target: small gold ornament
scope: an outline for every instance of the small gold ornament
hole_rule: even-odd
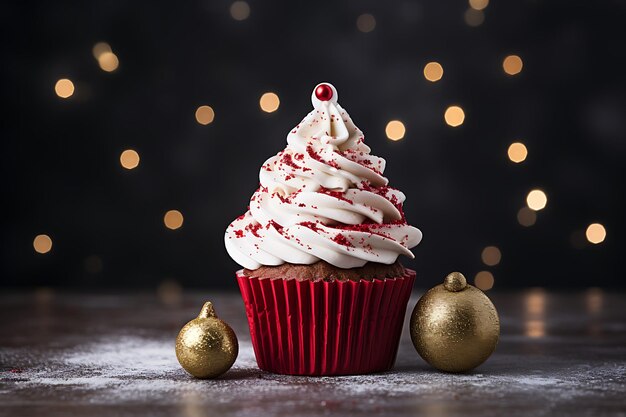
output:
[[[453,272],[446,277],[443,284],[437,285],[421,297],[413,311],[410,323],[411,338],[417,351],[424,360],[437,369],[448,372],[466,372],[482,364],[494,351],[498,341],[500,329],[498,314],[493,304],[483,292],[473,286],[467,284],[465,277],[460,272]]]
[[[236,335],[229,325],[217,317],[211,302],[206,302],[197,318],[190,321],[182,328],[176,340],[176,355],[179,362],[186,371],[197,378],[216,378],[230,369],[238,355],[238,343]]]

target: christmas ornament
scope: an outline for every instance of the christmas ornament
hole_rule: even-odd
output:
[[[463,372],[471,370],[485,361],[493,352],[498,341],[500,328],[498,314],[493,304],[483,292],[471,285],[467,284],[465,277],[460,272],[453,272],[446,277],[443,283],[431,289],[421,297],[413,311],[410,323],[410,332],[413,343],[417,351],[424,360],[437,369],[448,372]]]
[[[217,317],[211,302],[206,302],[197,318],[190,321],[182,328],[176,340],[176,355],[179,362],[186,371],[197,378],[214,378],[226,372],[234,363],[238,354],[238,343],[236,335],[229,325]]]
[[[315,90],[315,94],[317,98],[321,101],[330,101],[333,96],[333,91],[331,86],[327,84],[319,84]]]

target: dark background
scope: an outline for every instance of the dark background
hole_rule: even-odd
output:
[[[374,154],[386,158],[389,183],[407,194],[405,210],[409,222],[423,230],[424,240],[404,264],[418,270],[418,286],[431,287],[452,270],[461,270],[472,280],[477,271],[490,270],[495,276],[495,289],[529,286],[557,287],[624,286],[619,260],[624,248],[624,158],[626,151],[626,1],[493,1],[484,11],[484,23],[472,28],[463,19],[469,4],[462,1],[271,2],[250,0],[250,17],[240,22],[230,17],[230,1],[206,0],[183,2],[14,2],[3,5],[2,97],[2,168],[3,192],[1,283],[2,287],[153,288],[165,281],[188,287],[234,287],[235,264],[223,248],[223,232],[232,219],[243,213],[258,182],[258,171],[264,160],[284,148],[288,131],[311,110],[310,91],[319,81],[331,81],[339,90],[340,102],[365,134]],[[515,216],[532,188],[544,189],[549,202],[533,227],[521,227]],[[99,40],[108,42],[121,63],[113,73],[101,71],[91,49]],[[453,103],[465,109],[466,122],[456,129],[445,125],[442,113]],[[583,236],[586,226],[597,221],[607,227],[606,241],[591,246]],[[514,164],[505,156],[509,143],[522,140],[530,151],[525,163]],[[385,124],[392,119],[402,119],[408,131],[399,143],[385,139]],[[270,115],[259,110],[259,96],[269,90],[280,96],[280,108]],[[502,59],[511,53],[523,57],[522,73],[512,77],[502,72]],[[444,65],[444,78],[435,84],[423,79],[423,65],[434,60]],[[140,152],[139,168],[125,171],[119,164],[120,153],[130,147]],[[503,258],[495,268],[483,265],[480,252],[487,245],[499,246]],[[184,213],[184,227],[174,231],[164,227],[163,214],[174,208]],[[57,98],[53,87],[59,78],[70,78],[77,88],[70,99]],[[202,127],[193,117],[197,106],[211,104],[216,114],[214,122]],[[53,251],[42,255],[33,250],[33,238],[41,232],[52,236]],[[356,20],[364,12],[376,17],[376,29],[366,34],[357,29]]]

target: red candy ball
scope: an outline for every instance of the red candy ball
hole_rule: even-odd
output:
[[[317,98],[321,101],[328,101],[332,98],[333,94],[333,91],[331,87],[327,84],[320,84],[315,90],[315,94]]]

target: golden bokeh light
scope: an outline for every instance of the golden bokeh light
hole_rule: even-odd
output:
[[[525,329],[525,335],[530,338],[540,338],[544,337],[546,332],[545,329],[545,321],[541,319],[530,319],[525,321],[524,325]]]
[[[43,254],[50,252],[52,248],[52,239],[48,235],[44,234],[40,234],[35,237],[33,243],[34,250],[38,253]]]
[[[604,299],[604,293],[602,289],[595,287],[590,287],[586,292],[585,297],[587,312],[593,315],[601,313],[603,307]]]
[[[280,102],[278,95],[272,92],[267,92],[262,95],[260,99],[259,104],[261,108],[264,112],[271,113],[275,111],[279,108]]]
[[[184,219],[182,213],[177,210],[168,210],[164,216],[164,223],[166,227],[172,230],[179,229],[183,224]]]
[[[372,14],[366,13],[358,16],[356,24],[359,31],[366,33],[373,31],[375,29],[376,23],[375,17]]]
[[[213,108],[207,105],[203,105],[198,107],[195,113],[195,117],[198,123],[202,125],[207,125],[213,122],[215,114]]]
[[[524,332],[527,337],[534,338],[540,338],[546,336],[545,318],[544,320],[547,300],[546,292],[540,288],[534,288],[525,294],[524,299],[525,315]]]
[[[527,227],[533,226],[536,222],[537,216],[536,212],[527,207],[522,207],[517,214],[517,219],[520,225]]]
[[[484,21],[484,11],[474,9],[470,7],[466,11],[464,15],[464,19],[466,24],[471,27],[476,27],[481,25]]]
[[[157,294],[162,303],[168,306],[175,306],[180,304],[182,300],[183,296],[183,290],[180,284],[176,281],[172,279],[166,279],[159,284],[157,288]]]
[[[117,56],[113,52],[107,51],[101,54],[98,58],[98,63],[101,69],[106,72],[112,72],[116,70],[119,66],[119,61]]]
[[[386,135],[389,139],[393,141],[397,141],[403,139],[405,135],[406,131],[405,126],[401,121],[397,120],[392,120],[387,123],[385,130]]]
[[[539,316],[543,316],[545,312],[546,299],[546,295],[545,291],[541,288],[533,288],[528,291],[525,297],[524,302],[526,311],[526,315],[535,317]]]
[[[606,236],[606,229],[602,224],[598,223],[593,223],[588,226],[585,233],[586,237],[589,242],[593,244],[597,244],[601,243],[605,240]]]
[[[131,149],[127,149],[121,153],[120,158],[120,162],[123,167],[129,170],[136,168],[139,164],[140,160],[140,156],[135,150]]]
[[[492,288],[494,284],[494,277],[492,273],[488,271],[481,271],[476,274],[474,281],[474,285],[482,291],[486,291]]]
[[[98,60],[103,53],[108,52],[112,52],[112,50],[109,44],[105,42],[97,42],[92,49],[92,53],[94,57]]]
[[[423,71],[424,77],[429,81],[434,82],[438,81],[442,78],[444,71],[442,65],[437,62],[432,61],[426,64]]]
[[[506,74],[510,75],[514,75],[518,74],[522,71],[523,65],[523,61],[519,56],[515,55],[508,55],[503,61],[502,66]]]
[[[530,209],[537,211],[544,209],[547,203],[547,196],[544,191],[537,189],[533,189],[535,190],[530,191],[526,199],[527,204]]]
[[[37,304],[44,305],[48,304],[53,301],[55,296],[55,292],[52,288],[46,287],[39,287],[34,289],[34,298]]]
[[[465,118],[465,114],[462,108],[458,106],[450,106],[445,110],[444,118],[447,124],[452,127],[457,127],[463,124]]]
[[[486,8],[489,4],[489,0],[469,0],[469,6],[473,9],[478,10],[482,10]]]
[[[245,1],[236,1],[232,3],[230,9],[230,13],[233,19],[240,21],[244,20],[248,18],[250,14],[250,8],[249,4]]]
[[[65,79],[60,79],[56,82],[55,87],[55,91],[58,96],[65,99],[71,97],[74,93],[75,89],[74,85],[72,81],[64,78]]]
[[[526,147],[523,143],[519,142],[513,142],[509,147],[507,151],[508,156],[511,161],[515,163],[521,163],[527,158],[528,152]]]
[[[494,266],[498,264],[501,260],[501,252],[498,247],[494,246],[488,246],[483,249],[481,254],[481,258],[484,264],[490,266]]]

